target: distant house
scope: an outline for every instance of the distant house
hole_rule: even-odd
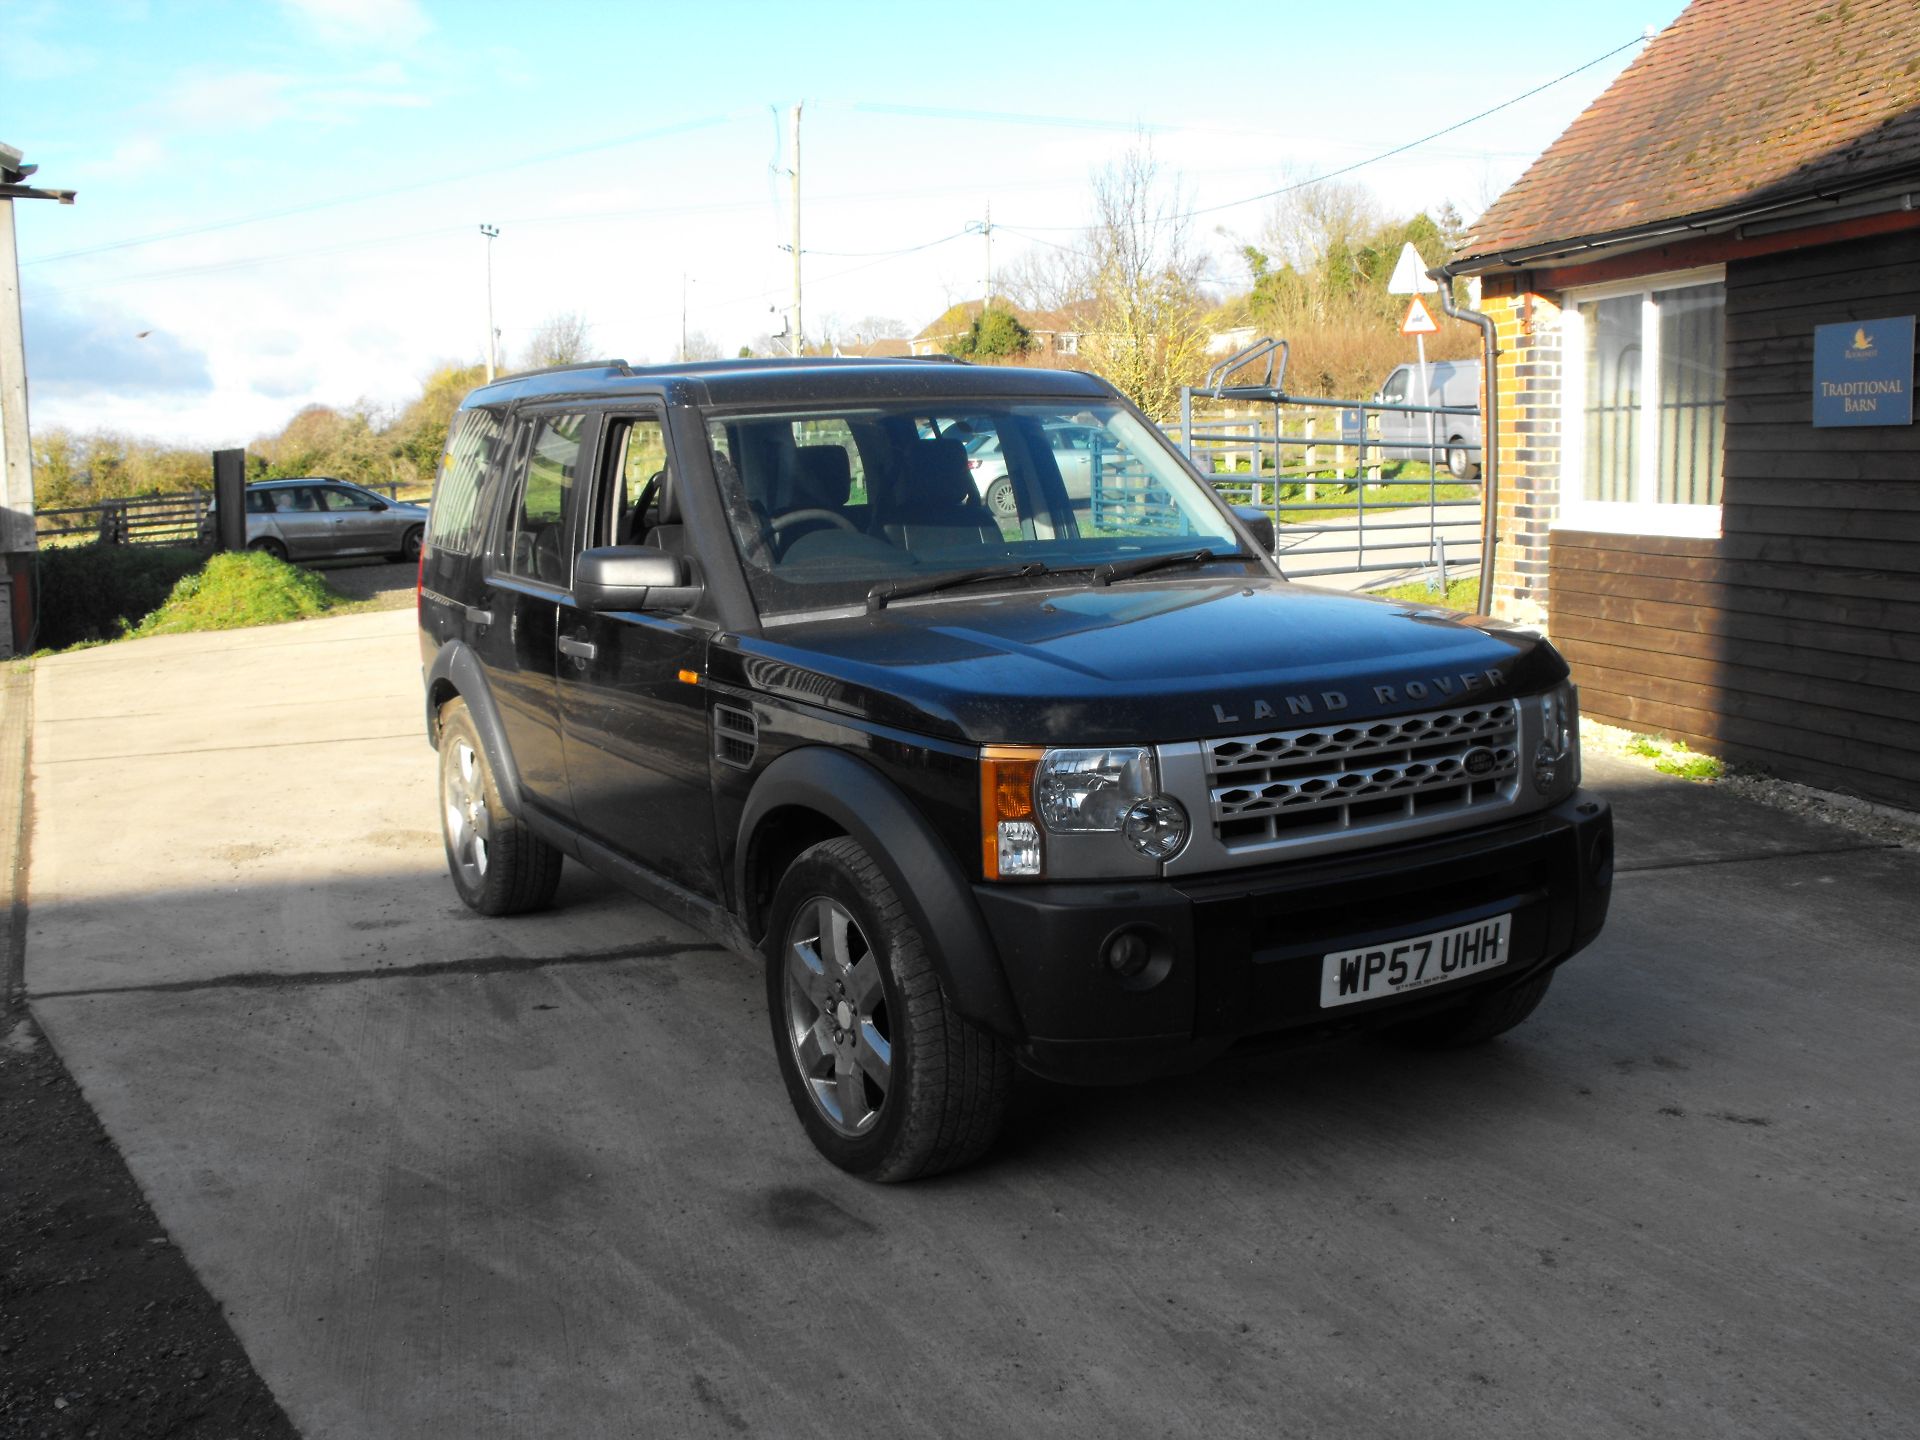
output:
[[[1093,302],[1077,302],[1053,311],[1030,311],[1001,299],[994,302],[997,307],[1009,311],[1032,335],[1036,352],[1043,355],[1076,355],[1091,322]],[[909,341],[912,355],[945,354],[949,347],[967,334],[975,320],[985,308],[984,301],[966,301],[951,306]]]
[[[1587,714],[1635,729],[1661,732],[1813,784],[1920,809],[1920,434],[1911,422],[1916,313],[1920,311],[1920,32],[1914,0],[1695,0],[1479,220],[1450,269],[1481,280],[1480,308],[1498,323],[1497,614],[1545,626],[1573,664]]]

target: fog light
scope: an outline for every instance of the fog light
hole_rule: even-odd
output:
[[[1039,830],[1032,821],[1001,821],[998,826],[998,845],[997,850],[998,874],[1003,877],[1024,877],[1039,876],[1042,866]]]
[[[1551,793],[1558,777],[1558,766],[1561,758],[1543,745],[1536,754],[1533,779],[1536,790],[1543,794]]]
[[[1123,930],[1111,938],[1106,949],[1106,964],[1115,975],[1128,978],[1138,975],[1144,971],[1151,958],[1151,947],[1146,937],[1137,930]]]
[[[1189,835],[1189,820],[1186,812],[1176,799],[1165,795],[1156,795],[1136,802],[1124,813],[1121,829],[1137,851],[1151,860],[1162,861],[1172,858],[1182,849]]]

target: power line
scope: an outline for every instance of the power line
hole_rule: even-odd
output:
[[[1330,180],[1411,150],[1468,126],[1543,92],[1644,41],[1644,35],[1636,37],[1544,83],[1480,112],[1424,136],[1316,176],[1236,200],[1190,210],[1175,218],[1190,219],[1273,198]],[[1058,232],[1084,230],[1086,226],[1036,226],[1028,228]]]

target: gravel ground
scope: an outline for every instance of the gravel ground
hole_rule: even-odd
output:
[[[1718,786],[1739,796],[1788,813],[1814,819],[1871,839],[1920,851],[1920,815],[1744,770],[1727,761],[1727,773],[1718,779],[1692,782]],[[1629,748],[1637,733],[1583,717],[1580,724],[1583,750],[1614,755],[1652,771],[1655,760]]]
[[[414,562],[396,563],[378,560],[356,560],[310,562],[308,566],[338,592],[361,604],[354,608],[372,610],[408,609],[414,607],[417,567]]]

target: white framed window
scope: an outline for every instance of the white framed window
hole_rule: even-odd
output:
[[[1562,482],[1557,526],[1657,535],[1716,536],[1720,533],[1721,479],[1725,432],[1724,266],[1569,290],[1562,313]]]

